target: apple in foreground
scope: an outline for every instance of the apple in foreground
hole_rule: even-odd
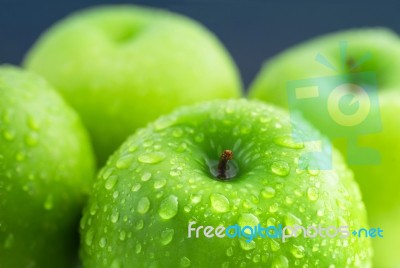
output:
[[[398,74],[400,70],[400,40],[397,34],[388,30],[378,28],[374,29],[350,30],[320,37],[288,50],[267,62],[252,85],[249,94],[250,98],[263,100],[283,107],[288,108],[288,97],[286,87],[288,82],[298,80],[334,76],[339,77],[343,83],[356,84],[367,90],[371,101],[379,97],[380,122],[382,128],[377,131],[357,136],[358,146],[375,149],[380,155],[380,162],[369,165],[351,165],[356,181],[359,183],[367,210],[369,222],[372,226],[378,226],[384,230],[385,236],[381,239],[374,239],[374,264],[378,267],[396,267],[400,265],[398,254],[400,250],[400,199],[397,191],[400,187],[400,152],[400,122],[398,118],[400,111],[400,78]],[[326,117],[322,116],[320,101],[316,106],[309,105],[306,109],[302,109],[303,116],[321,131],[329,135],[330,124]],[[377,96],[373,96],[370,89],[376,86],[363,79],[357,81],[357,73],[368,72],[376,76]],[[348,156],[349,148],[344,138],[333,142],[344,156]],[[317,55],[322,55],[336,71],[324,64],[315,60]],[[332,80],[327,79],[321,80],[327,88],[333,88],[337,85],[328,86]],[[366,120],[366,124],[361,127],[361,131],[369,128],[371,123]],[[345,40],[347,47],[340,49],[339,44]],[[352,89],[348,88],[347,93],[353,95]],[[352,125],[347,132],[352,132]],[[357,92],[354,97],[361,96]],[[340,71],[340,65],[345,68]],[[350,115],[356,111],[350,111]]]
[[[24,66],[46,78],[79,113],[90,133],[99,164],[103,164],[112,152],[131,134],[138,128],[179,106],[215,99],[238,98],[241,94],[241,84],[237,68],[226,50],[213,34],[193,20],[167,11],[126,5],[93,8],[75,13],[57,24],[40,37],[25,59]]]
[[[258,226],[296,226],[333,227],[348,226],[349,230],[367,226],[365,210],[358,187],[338,153],[334,153],[334,170],[322,170],[306,168],[314,161],[322,162],[330,160],[331,155],[323,153],[317,160],[311,156],[300,162],[303,155],[316,150],[311,143],[304,144],[293,139],[292,135],[307,135],[315,130],[302,121],[292,126],[288,114],[280,109],[259,102],[243,100],[220,100],[181,108],[141,129],[128,139],[112,156],[105,167],[100,171],[81,222],[81,257],[84,267],[245,267],[261,266],[270,267],[291,267],[295,265],[313,267],[369,267],[371,256],[370,240],[365,238],[347,237],[305,237],[306,232],[286,230],[283,234],[294,236],[284,242],[278,238],[253,238],[205,237],[214,232],[221,236],[221,226],[253,227]],[[247,236],[251,231],[247,228],[242,235]]]
[[[94,157],[87,134],[78,116],[42,78],[11,66],[3,65],[0,68],[0,267],[72,267],[77,258],[77,228],[83,204],[89,191],[94,173]]]

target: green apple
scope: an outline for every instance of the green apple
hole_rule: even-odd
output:
[[[78,116],[42,78],[11,66],[4,65],[0,67],[0,267],[71,267],[76,259],[77,245],[77,229],[82,207],[90,188],[94,171],[94,157],[87,134]]]
[[[136,129],[179,106],[214,99],[238,98],[241,94],[241,84],[238,71],[226,50],[213,34],[191,19],[161,10],[125,5],[100,7],[82,11],[72,15],[58,23],[39,38],[25,59],[24,66],[46,78],[80,114],[89,131],[94,144],[94,148],[100,164],[104,163],[110,154]]]
[[[288,50],[267,62],[250,88],[249,96],[254,99],[258,99],[273,103],[288,109],[288,101],[290,97],[286,88],[291,81],[321,78],[326,88],[333,88],[337,85],[328,84],[333,81],[323,77],[335,76],[342,80],[343,84],[359,84],[368,91],[374,85],[364,81],[357,81],[357,73],[368,72],[376,77],[376,84],[378,89],[377,98],[379,98],[380,119],[382,128],[374,133],[358,135],[358,146],[373,148],[379,152],[381,158],[379,165],[355,165],[351,167],[360,186],[366,206],[370,225],[378,226],[384,230],[384,239],[374,239],[374,249],[375,253],[374,262],[377,267],[396,267],[400,265],[398,254],[400,247],[400,220],[399,216],[400,200],[397,190],[400,186],[400,168],[398,164],[400,160],[398,152],[400,145],[398,137],[400,133],[400,122],[397,115],[400,111],[400,78],[398,74],[400,70],[400,43],[398,35],[388,30],[377,28],[344,31],[315,39]],[[321,102],[315,106],[311,105],[302,109],[303,116],[323,132],[329,134],[331,122],[321,115]],[[344,155],[348,155],[348,144],[344,144],[345,137],[334,142]],[[361,131],[369,127],[367,123],[361,127]],[[340,49],[340,44],[347,43],[347,47]],[[349,87],[343,91],[351,92],[353,90]],[[360,96],[357,92],[354,97]]]
[[[284,242],[279,238],[243,238],[216,237],[212,231],[220,233],[219,226],[242,226],[276,226],[333,227],[348,226],[349,230],[367,226],[365,209],[357,186],[338,153],[334,152],[334,170],[319,170],[317,166],[311,166],[331,159],[331,155],[324,152],[316,160],[314,154],[309,154],[317,149],[315,144],[302,142],[294,137],[304,137],[316,131],[301,120],[292,125],[287,113],[277,108],[259,102],[243,100],[219,100],[181,108],[141,129],[128,139],[110,158],[106,166],[100,171],[81,222],[81,258],[85,267],[294,267],[369,267],[371,256],[370,239],[348,236],[344,238],[320,236],[313,238],[306,236],[306,231],[285,230],[282,234],[294,236]],[[247,236],[251,231],[247,228],[242,235]],[[215,237],[205,238],[212,233]]]

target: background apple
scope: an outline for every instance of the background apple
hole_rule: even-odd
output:
[[[101,165],[107,158],[128,135],[138,128],[181,105],[213,99],[239,97],[241,88],[238,71],[227,52],[214,35],[195,22],[186,17],[160,10],[125,5],[94,8],[76,13],[57,24],[42,36],[28,54],[24,64],[27,68],[40,74],[59,90],[66,99],[80,114],[91,135],[96,153]]]
[[[32,74],[3,64],[0,68],[0,267],[72,267],[76,258],[77,228],[82,206],[91,184],[94,171],[93,153],[86,133],[77,115],[44,80]]]
[[[383,229],[385,234],[384,239],[374,239],[375,263],[377,267],[396,267],[400,265],[398,254],[400,247],[400,227],[399,214],[400,200],[397,190],[400,186],[400,172],[398,151],[400,144],[398,137],[400,133],[400,122],[397,117],[400,107],[400,44],[398,36],[389,30],[377,28],[373,29],[351,30],[321,37],[288,50],[267,62],[255,81],[250,88],[249,97],[274,103],[282,107],[288,108],[288,97],[286,87],[288,82],[296,80],[366,72],[371,72],[376,75],[380,110],[382,129],[376,133],[358,136],[358,146],[374,148],[380,153],[381,160],[379,165],[358,165],[351,166],[355,174],[355,178],[360,185],[369,216],[369,223],[373,226],[378,226]],[[321,114],[319,102],[318,106],[310,106],[302,111],[304,116],[324,133],[329,134],[329,122]],[[343,83],[359,84],[368,91],[371,86],[367,83],[342,76]],[[339,139],[334,143],[346,157],[348,153],[348,144]],[[322,64],[315,59],[317,55],[323,56],[330,64]],[[340,43],[344,41],[348,44],[340,49]],[[326,79],[325,83],[329,84],[331,80]],[[335,70],[327,65],[333,66]]]
[[[256,239],[248,243],[244,239],[216,238],[188,238],[188,224],[193,221],[202,226],[257,225],[315,225],[335,226],[348,225],[350,229],[367,226],[365,211],[357,185],[339,155],[334,151],[334,170],[303,169],[316,160],[320,163],[331,160],[331,155],[324,152],[315,160],[311,154],[307,160],[300,162],[304,154],[316,150],[313,144],[296,142],[292,138],[292,134],[304,137],[316,132],[304,122],[298,122],[292,127],[288,114],[274,107],[258,102],[243,100],[209,102],[179,109],[167,116],[162,117],[134,134],[115,152],[106,165],[100,172],[81,223],[81,255],[84,267],[183,267],[192,266],[235,267],[244,266],[291,267],[295,265],[314,267],[369,267],[371,255],[370,240],[362,238],[305,238],[301,235],[284,243],[277,239]],[[228,162],[226,179],[219,178],[218,160],[223,150],[232,150],[234,157]],[[225,158],[230,158],[229,151]]]

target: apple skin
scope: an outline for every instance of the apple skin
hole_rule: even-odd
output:
[[[138,128],[179,106],[215,99],[238,98],[241,94],[241,84],[236,66],[224,47],[213,34],[193,20],[176,14],[160,10],[127,5],[98,7],[78,12],[61,21],[41,36],[25,58],[24,66],[46,78],[80,114],[91,135],[99,164],[103,164],[112,152],[131,134]]]
[[[237,267],[242,266],[287,267],[307,265],[311,267],[327,267],[332,264],[336,267],[369,267],[371,256],[370,240],[363,238],[305,238],[301,235],[284,243],[275,239],[257,239],[249,243],[237,238],[188,238],[188,224],[192,221],[204,226],[254,225],[258,222],[265,227],[269,225],[292,225],[296,224],[336,226],[348,224],[350,229],[367,225],[365,209],[357,186],[338,153],[334,151],[334,170],[311,170],[299,168],[299,158],[305,153],[316,150],[313,144],[296,142],[290,139],[293,130],[304,137],[316,131],[307,124],[299,121],[293,128],[287,113],[275,107],[266,105],[260,102],[243,100],[221,100],[183,107],[137,131],[110,157],[107,164],[100,172],[81,221],[81,257],[84,267],[207,267]],[[231,171],[237,165],[237,174],[230,181],[216,181],[212,171],[223,149],[233,149],[234,158],[231,162]],[[323,153],[317,160],[321,162],[331,160],[331,155]]]
[[[398,73],[400,69],[400,44],[398,35],[386,29],[378,28],[374,29],[350,30],[320,37],[288,50],[268,61],[264,66],[251,86],[249,92],[249,98],[263,100],[287,108],[288,102],[286,87],[288,81],[335,75],[335,72],[323,66],[315,60],[317,53],[324,55],[335,67],[340,66],[341,60],[339,46],[339,41],[347,41],[347,59],[360,60],[365,53],[370,53],[372,57],[357,68],[355,72],[369,71],[376,74],[382,130],[378,133],[359,136],[359,146],[373,148],[380,153],[381,161],[379,165],[352,165],[351,168],[354,172],[354,176],[360,187],[367,210],[368,220],[372,227],[381,227],[384,231],[384,239],[373,239],[374,257],[374,266],[379,267],[396,267],[400,265],[398,254],[400,247],[400,200],[397,190],[400,186],[400,176],[399,157],[400,143],[398,137],[400,133],[400,124],[397,116],[400,111],[400,77]],[[310,107],[310,111],[305,111],[304,117],[322,132],[329,128],[314,107]],[[347,146],[341,138],[333,143],[343,154],[347,156]]]
[[[2,65],[0,69],[0,256],[0,267],[72,267],[77,259],[77,229],[82,208],[90,189],[94,172],[94,157],[88,136],[78,116],[42,78],[12,66]]]

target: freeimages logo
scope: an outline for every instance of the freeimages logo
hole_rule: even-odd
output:
[[[341,41],[340,48],[342,59],[342,69],[338,70],[330,64],[328,60],[321,54],[316,55],[316,60],[325,66],[340,73],[336,75],[328,77],[321,77],[287,82],[287,89],[289,108],[292,121],[296,121],[299,116],[304,117],[317,124],[319,128],[324,130],[324,134],[330,139],[343,138],[347,138],[347,162],[351,165],[356,165],[379,164],[380,160],[380,155],[378,151],[373,148],[360,147],[358,141],[361,136],[378,132],[382,129],[381,125],[378,96],[377,91],[377,83],[375,73],[371,72],[357,72],[358,67],[370,58],[371,54],[366,54],[357,62],[346,62],[346,50],[347,44]],[[318,137],[311,137],[307,140],[302,139],[301,142],[320,142],[321,151],[331,151],[330,144],[323,141],[319,141]],[[325,163],[314,168],[327,169],[331,169],[331,163]],[[318,158],[318,152],[313,152],[314,156]],[[301,137],[293,135],[297,141]]]

